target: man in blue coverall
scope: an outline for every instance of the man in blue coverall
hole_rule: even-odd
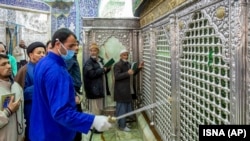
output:
[[[75,97],[75,92],[72,79],[66,68],[65,60],[71,59],[74,54],[74,48],[77,47],[77,42],[75,34],[67,28],[61,28],[55,32],[52,38],[52,48],[48,55],[39,61],[35,68],[34,75],[34,90],[32,104],[33,105],[31,113],[30,122],[30,139],[33,141],[71,141],[75,138],[76,131],[84,133],[88,133],[88,132],[92,127],[99,131],[104,131],[109,129],[111,125],[108,121],[108,117],[100,115],[100,116],[84,113],[78,112],[76,108]]]

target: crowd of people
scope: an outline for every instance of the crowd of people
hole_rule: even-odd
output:
[[[96,43],[92,43],[89,48],[89,59],[84,63],[83,70],[83,82],[82,82],[80,68],[77,58],[79,47],[79,42],[73,32],[66,28],[62,28],[57,30],[46,44],[36,41],[26,46],[24,40],[20,40],[19,46],[15,47],[12,54],[8,52],[8,48],[0,41],[0,102],[1,106],[0,115],[0,140],[9,141],[48,141],[52,140],[63,141],[82,141],[82,133],[88,133],[91,129],[97,133],[103,132],[110,129],[112,125],[109,121],[109,117],[101,114],[104,108],[104,100],[105,96],[111,95],[108,84],[108,79],[107,74],[110,73],[111,66],[104,66],[104,59],[98,55],[100,50]],[[143,62],[139,63],[136,70],[131,68],[131,63],[128,61],[129,53],[126,49],[120,51],[120,60],[113,66],[115,80],[114,95],[114,100],[116,103],[116,111],[115,116],[119,116],[132,111],[132,103],[133,99],[132,95],[135,95],[134,82],[134,77],[143,67]],[[82,88],[85,92],[88,103],[89,112],[84,112],[81,108],[81,101],[83,103]],[[130,131],[130,128],[126,126],[126,118],[118,119],[118,126],[121,131]]]

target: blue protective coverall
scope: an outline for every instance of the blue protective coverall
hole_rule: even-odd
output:
[[[90,129],[94,119],[94,115],[83,113],[77,112],[76,109],[75,97],[73,83],[72,79],[67,70],[66,65],[64,61],[61,57],[57,55],[50,51],[47,56],[41,59],[36,65],[34,73],[34,90],[32,104],[32,108],[30,120],[30,139],[33,141],[71,141],[74,139],[76,131],[84,133],[88,133]]]

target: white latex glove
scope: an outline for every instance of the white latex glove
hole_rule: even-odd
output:
[[[104,116],[102,116],[96,115],[94,119],[94,121],[92,125],[97,131],[102,132],[108,130],[111,126],[111,125],[108,121],[108,117]]]

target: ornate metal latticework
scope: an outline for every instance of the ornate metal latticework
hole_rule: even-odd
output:
[[[208,21],[201,12],[195,12],[192,17],[192,21],[188,24],[188,28],[182,41],[182,49],[183,47],[182,58],[180,59],[181,67],[180,109],[181,140],[198,140],[198,131],[199,125],[216,124],[230,124],[230,76],[229,67],[224,61],[222,57],[222,46],[220,38],[217,37],[213,28]]]
[[[155,127],[163,140],[168,139],[169,134],[175,136],[173,140],[183,141],[190,140],[195,141],[199,140],[199,125],[210,124],[215,124],[219,125],[226,124],[249,124],[249,74],[248,68],[249,60],[249,41],[247,45],[246,43],[249,39],[249,28],[246,29],[249,19],[248,2],[244,1],[214,0],[202,1],[189,0],[184,6],[166,14],[166,16],[148,24],[142,23],[142,37],[143,41],[142,46],[144,52],[150,52],[150,54],[143,53],[142,55],[146,62],[155,62],[154,66],[144,70],[142,80],[143,104],[147,105],[152,101],[156,101],[167,98],[169,95],[174,99],[172,104],[163,108],[159,107],[147,112],[147,114],[155,123]],[[147,20],[154,16],[152,12],[145,15],[149,18],[140,19],[140,21]],[[154,30],[156,34],[147,34]],[[170,25],[168,18],[170,18],[170,23],[175,23]],[[171,60],[168,58],[169,53]],[[165,118],[160,118],[160,115]]]

